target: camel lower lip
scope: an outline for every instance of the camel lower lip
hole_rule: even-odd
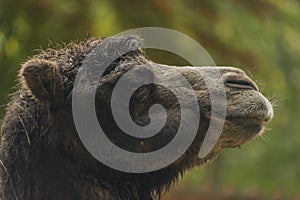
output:
[[[266,121],[260,118],[256,117],[228,117],[227,120],[231,122],[234,126],[242,128],[240,131],[244,132],[248,135],[255,135],[259,133],[259,132],[264,129],[262,128],[266,125]]]

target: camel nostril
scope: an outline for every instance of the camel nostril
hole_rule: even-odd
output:
[[[252,89],[258,91],[258,87],[256,86],[254,82],[247,78],[243,78],[233,77],[235,78],[230,78],[226,80],[224,81],[226,82],[224,82],[227,87],[242,89]]]

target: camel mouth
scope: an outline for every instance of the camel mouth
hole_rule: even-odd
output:
[[[273,116],[273,110],[271,106],[267,106],[265,107],[255,108],[251,111],[245,114],[241,113],[242,114],[237,114],[235,113],[231,115],[229,114],[227,117],[231,119],[237,120],[240,119],[246,122],[251,122],[251,121],[263,124],[264,125],[268,123],[272,120]]]
[[[251,121],[254,123],[260,123],[264,125],[268,123],[272,120],[274,114],[272,105],[269,100],[265,97],[258,91],[251,90],[253,91],[251,92],[247,92],[236,98],[247,99],[248,97],[248,101],[242,102],[234,101],[228,105],[227,112],[227,116],[225,117],[231,118],[235,120],[241,119],[246,123],[251,123]]]
[[[269,115],[263,115],[259,114],[261,115],[252,115],[244,116],[246,115],[242,116],[244,115],[238,116],[229,116],[225,119],[227,119],[227,118],[233,121],[241,120],[242,121],[246,123],[251,123],[251,122],[255,123],[259,123],[263,125],[264,125],[268,124],[271,120],[273,116]]]
[[[252,130],[255,132],[252,134],[256,134],[256,132],[260,132],[268,123],[271,119],[271,117],[252,116],[242,116],[238,117],[229,117],[225,119],[228,120],[234,125],[239,127],[239,130],[240,128],[242,133],[244,128],[245,133],[248,130]]]

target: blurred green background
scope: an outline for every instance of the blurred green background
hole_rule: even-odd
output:
[[[173,29],[186,34],[198,41],[212,56],[217,65],[228,65],[242,68],[256,81],[265,95],[278,103],[275,109],[275,117],[269,126],[271,128],[262,138],[243,146],[241,150],[234,149],[225,150],[214,163],[188,173],[178,187],[187,190],[201,190],[207,188],[211,190],[225,193],[229,191],[242,194],[258,193],[267,196],[279,195],[283,198],[293,198],[300,193],[300,123],[299,118],[300,82],[300,0],[229,0],[225,1],[215,0],[132,0],[128,1],[120,0],[42,0],[38,1],[30,0],[0,0],[0,119],[4,116],[5,106],[9,99],[9,94],[15,90],[17,71],[22,63],[39,48],[47,48],[51,43],[75,41],[92,36],[109,36],[128,29],[149,26],[155,26]],[[153,59],[158,61],[176,64],[176,59],[167,60],[156,54]]]

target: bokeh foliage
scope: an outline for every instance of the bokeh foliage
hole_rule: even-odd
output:
[[[227,65],[240,67],[248,72],[252,78],[256,80],[265,95],[278,102],[274,119],[270,125],[272,129],[262,138],[242,147],[242,150],[227,150],[212,164],[202,169],[189,173],[185,180],[185,184],[198,188],[204,185],[211,185],[217,190],[233,188],[241,192],[256,190],[267,194],[279,191],[286,195],[294,195],[300,187],[300,155],[299,151],[300,141],[299,133],[300,129],[299,116],[300,112],[298,104],[300,97],[300,17],[300,2],[296,0],[229,0],[225,1],[213,0],[148,0],[144,1],[138,0],[125,1],[121,0],[42,0],[38,1],[30,0],[0,0],[0,104],[3,105],[0,110],[0,117],[4,116],[4,108],[9,99],[7,95],[15,91],[13,87],[16,83],[17,71],[21,63],[27,60],[28,56],[34,55],[34,49],[44,48],[61,41],[67,42],[86,38],[89,34],[93,36],[110,35],[132,28],[148,26],[156,26],[170,28],[185,33],[200,42],[210,54],[218,65]],[[153,60],[177,64],[175,60],[167,60],[156,55]]]

